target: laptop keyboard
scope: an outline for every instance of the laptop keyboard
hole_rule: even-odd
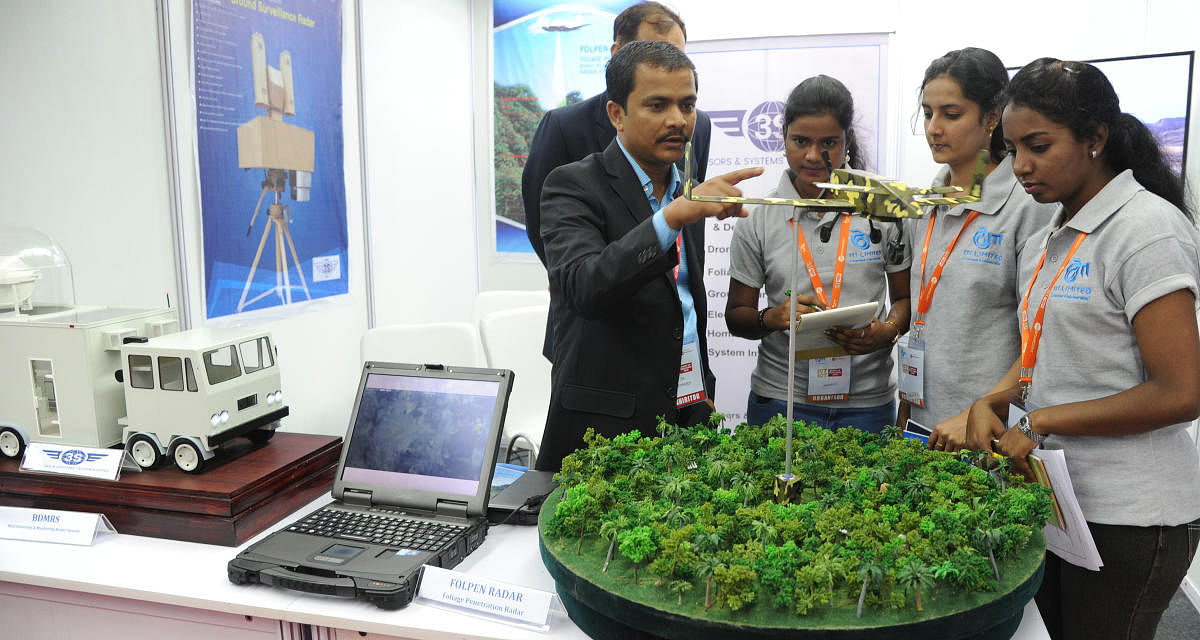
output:
[[[322,509],[287,527],[287,531],[344,539],[364,543],[371,543],[424,551],[437,551],[468,528],[464,525],[426,521],[373,511],[348,511],[340,509]]]

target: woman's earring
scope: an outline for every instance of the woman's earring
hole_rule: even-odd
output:
[[[850,166],[851,158],[849,152],[847,151],[845,155],[844,160],[843,167],[848,167]]]
[[[1096,159],[1098,154],[1097,150],[1093,149],[1092,149],[1090,153],[1090,157],[1093,159]]]

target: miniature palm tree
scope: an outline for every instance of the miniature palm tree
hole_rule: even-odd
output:
[[[893,440],[898,440],[902,438],[903,429],[895,425],[889,425],[882,428],[880,434],[885,444]]]
[[[762,548],[765,553],[765,548],[768,540],[773,541],[777,535],[777,529],[767,522],[761,519],[754,519],[751,523],[751,530],[755,536],[760,538]]]
[[[994,550],[1002,547],[1006,539],[1006,535],[1002,529],[986,525],[983,527],[977,528],[974,533],[974,537],[977,545],[987,549],[996,580],[1000,580],[997,564],[995,558]]]
[[[907,589],[912,589],[915,594],[916,608],[919,613],[923,610],[920,587],[932,585],[932,574],[929,568],[920,558],[912,556],[900,568],[896,576],[897,581]]]
[[[718,569],[726,566],[714,553],[705,554],[700,557],[699,570],[700,576],[705,578],[705,595],[704,608],[707,610],[712,606],[711,593],[712,580],[714,572]]]
[[[683,595],[693,588],[691,582],[684,580],[674,580],[669,585],[669,589],[678,596],[677,604],[682,606]]]
[[[605,539],[610,541],[610,543],[602,569],[602,572],[606,572],[613,556],[617,540],[619,536],[629,525],[629,519],[622,514],[613,519],[604,521],[600,529],[600,535]]]
[[[709,465],[708,478],[711,481],[718,481],[721,489],[725,490],[725,480],[731,471],[732,467],[731,463],[722,458],[718,458],[711,461]]]
[[[883,565],[871,557],[865,557],[859,566],[857,574],[859,578],[863,580],[857,607],[857,617],[861,618],[865,598],[869,585],[873,584],[882,580],[883,576]]]
[[[666,464],[666,469],[668,474],[672,473],[672,464],[677,454],[677,450],[678,446],[672,443],[668,443],[661,446],[660,451]]]
[[[673,474],[665,475],[660,484],[663,499],[671,500],[677,507],[686,487],[686,482],[681,476]]]

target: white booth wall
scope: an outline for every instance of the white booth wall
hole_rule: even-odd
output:
[[[286,318],[269,312],[246,315],[241,321],[263,323],[275,334],[291,415],[285,421],[285,430],[340,435],[345,429],[359,366],[358,339],[369,324],[469,319],[482,268],[477,245],[477,208],[487,212],[489,195],[476,199],[474,157],[488,150],[475,148],[474,104],[489,98],[475,66],[491,60],[476,44],[490,28],[469,0],[346,0],[343,21],[343,93],[350,294],[302,306]],[[6,88],[0,108],[0,224],[26,224],[45,230],[63,246],[74,262],[78,301],[151,307],[180,300],[173,271],[178,256],[186,274],[190,325],[202,325],[201,239],[189,49],[190,3],[168,0],[176,124],[182,240],[176,253],[172,217],[167,126],[163,113],[164,84],[159,68],[156,3],[151,0],[5,2],[5,19],[0,22],[0,80]],[[1190,0],[1009,1],[984,9],[929,1],[872,0],[847,7],[777,0],[744,0],[733,6],[720,0],[689,0],[674,3],[686,20],[691,40],[820,33],[892,32],[889,117],[907,124],[916,110],[916,90],[928,61],[963,45],[990,48],[1011,66],[1045,54],[1065,58],[1096,58],[1197,49],[1197,9]],[[914,183],[926,182],[936,170],[922,139],[901,126],[882,170]],[[366,163],[360,162],[356,8],[363,12],[362,66]],[[1192,185],[1200,183],[1198,154],[1193,149],[1186,173]],[[1188,137],[1198,140],[1195,120]],[[1200,584],[1200,565],[1190,578]]]

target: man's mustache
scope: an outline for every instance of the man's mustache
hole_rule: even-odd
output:
[[[677,138],[681,139],[683,143],[687,143],[691,137],[682,129],[669,131],[656,139],[656,143],[666,142],[668,139]]]

